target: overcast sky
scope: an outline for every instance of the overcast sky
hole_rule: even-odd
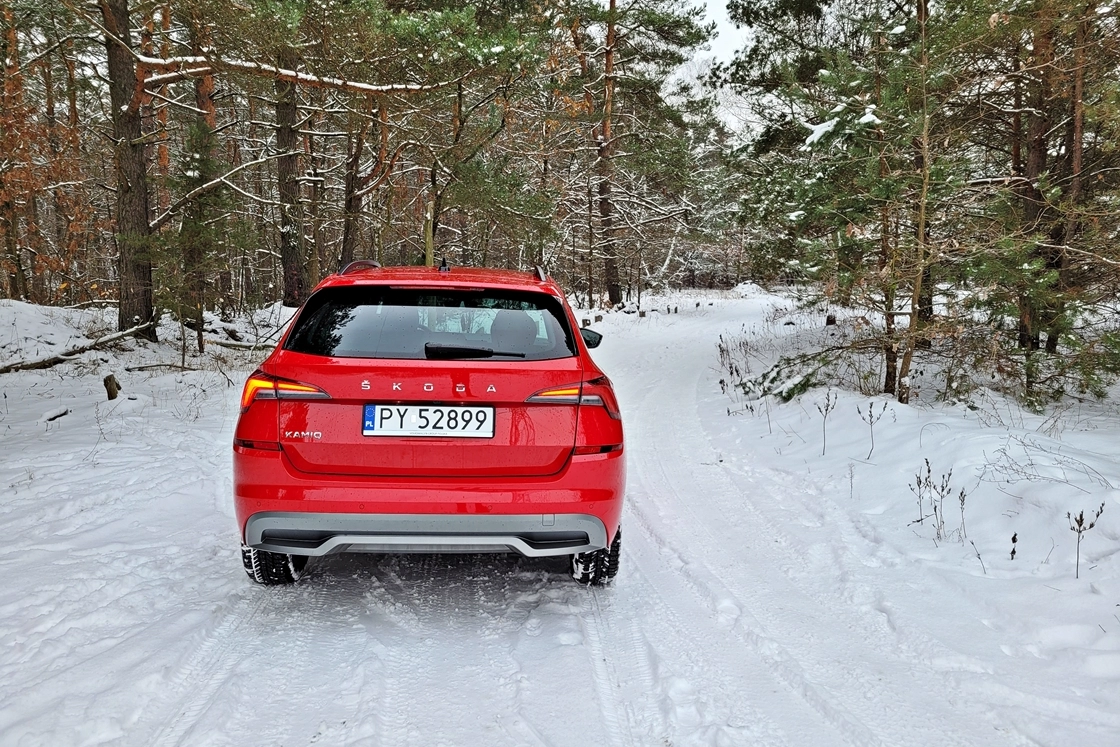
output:
[[[726,0],[706,0],[707,18],[712,21],[716,22],[718,36],[710,42],[711,52],[701,53],[701,56],[711,55],[722,61],[729,61],[740,46],[744,35],[743,31],[735,28],[728,19],[726,8]]]

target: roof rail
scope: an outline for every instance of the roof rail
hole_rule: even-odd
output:
[[[382,266],[378,261],[365,259],[361,260],[352,261],[339,271],[338,275],[345,275],[364,270],[381,268]]]
[[[542,265],[536,265],[535,270],[536,274],[538,278],[541,282],[547,282],[547,273]]]

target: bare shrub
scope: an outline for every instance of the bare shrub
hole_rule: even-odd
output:
[[[1080,548],[1083,536],[1087,532],[1095,527],[1097,522],[1102,514],[1105,506],[1103,502],[1093,515],[1092,519],[1086,522],[1084,509],[1074,518],[1070,512],[1067,512],[1067,519],[1070,525],[1070,529],[1076,533],[1076,555],[1075,578],[1079,578]]]

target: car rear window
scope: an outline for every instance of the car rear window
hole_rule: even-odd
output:
[[[376,286],[325,288],[311,296],[297,319],[284,349],[319,356],[406,359],[440,358],[445,359],[546,360],[573,356],[576,350],[561,301],[548,294],[497,290],[454,290]]]

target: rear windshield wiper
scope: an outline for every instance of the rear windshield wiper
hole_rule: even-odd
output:
[[[500,356],[526,358],[526,352],[496,351],[490,348],[482,347],[436,344],[438,343],[426,343],[424,348],[426,358],[431,359],[485,358]]]

